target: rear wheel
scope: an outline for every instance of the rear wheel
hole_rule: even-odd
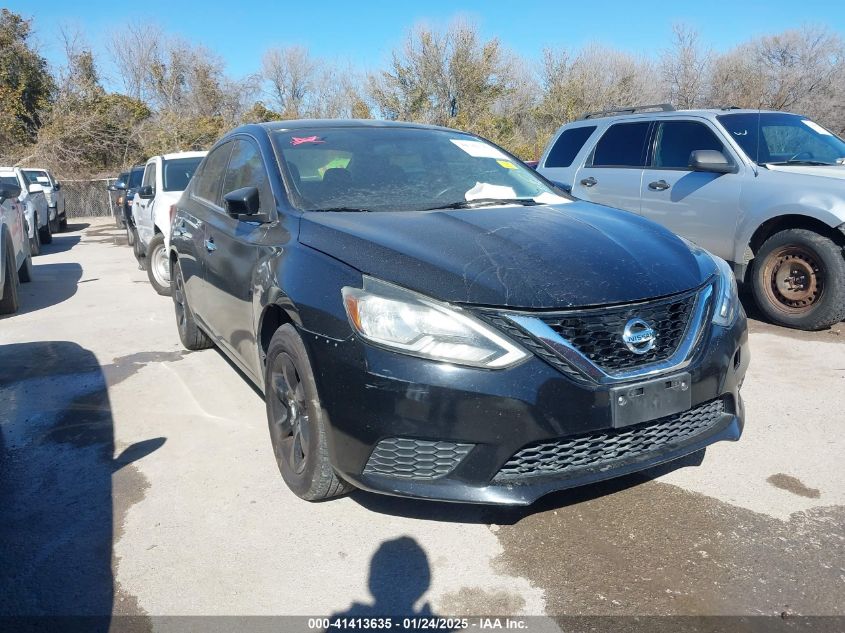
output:
[[[127,222],[125,225],[125,229],[127,237],[127,242],[129,246],[134,248],[136,238],[134,230]]]
[[[12,314],[18,311],[20,306],[19,299],[19,287],[20,283],[15,264],[13,251],[10,243],[7,243],[5,248],[6,258],[4,269],[4,283],[2,296],[0,298],[0,314]]]
[[[265,371],[265,400],[271,441],[278,467],[286,484],[298,496],[305,500],[314,501],[334,497],[349,491],[352,487],[336,475],[330,463],[326,433],[326,422],[317,391],[314,377],[305,347],[294,326],[285,323],[276,331],[271,340],[267,353]]]
[[[56,210],[56,215],[55,219],[51,220],[48,219],[48,223],[50,226],[51,233],[60,233],[60,222],[58,214],[58,210]],[[49,219],[49,214],[48,217]]]
[[[801,229],[790,229],[775,234],[766,240],[756,255],[753,268],[752,287],[756,303],[765,316],[779,325],[805,330],[817,330],[826,328],[845,319],[845,259],[842,248],[829,238],[809,230]]]
[[[163,296],[169,296],[171,293],[170,278],[170,264],[168,255],[165,246],[163,234],[159,233],[154,236],[149,245],[146,256],[148,277],[153,287],[157,293]]]
[[[147,264],[144,251],[137,232],[137,228],[133,226],[131,229],[133,254],[134,254],[141,270],[146,270]]]
[[[48,218],[48,223],[43,227],[38,228],[41,244],[52,244],[52,232],[51,223]]]
[[[32,256],[36,256],[40,254],[41,250],[40,232],[37,230],[34,231],[34,236],[29,240],[30,244],[30,252]]]
[[[33,274],[32,255],[28,253],[26,257],[18,272],[19,280],[24,283],[32,281]]]
[[[176,315],[177,327],[182,344],[187,350],[199,350],[211,347],[212,343],[210,339],[197,325],[186,294],[184,280],[178,261],[173,264],[174,287],[172,296]]]

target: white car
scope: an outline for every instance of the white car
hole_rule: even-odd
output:
[[[42,185],[28,182],[21,168],[13,167],[0,167],[0,178],[9,183],[15,182],[20,190],[17,200],[23,207],[23,211],[28,224],[32,254],[40,254],[40,244],[51,244],[53,232],[49,204]]]
[[[135,254],[144,258],[150,282],[156,291],[162,295],[170,295],[170,269],[168,255],[170,237],[171,207],[178,201],[207,152],[203,151],[173,153],[152,157],[146,163],[141,186],[135,196],[132,208],[132,213],[136,234]]]
[[[67,226],[67,219],[65,194],[60,182],[46,169],[34,168],[24,168],[22,171],[29,184],[36,184],[41,185],[48,203],[49,213],[49,217],[52,224],[51,229],[54,234],[66,230]]]
[[[0,314],[12,314],[20,308],[19,287],[20,282],[27,282],[32,280],[32,262],[21,205],[17,200],[21,191],[16,178],[0,176]]]

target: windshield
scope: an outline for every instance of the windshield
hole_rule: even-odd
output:
[[[162,182],[164,191],[184,191],[197,167],[202,160],[201,156],[196,157],[165,160],[163,162],[163,175]]]
[[[0,177],[0,186],[5,187],[18,189],[20,187],[17,177],[13,175],[9,176],[5,175]]]
[[[292,203],[302,210],[408,211],[502,203],[533,204],[540,202],[566,202],[565,198],[536,175],[534,171],[485,141],[462,133],[428,129],[393,127],[351,127],[347,128],[319,128],[279,131],[274,136],[274,141],[285,165],[292,188]]]
[[[134,169],[130,172],[128,181],[127,186],[128,189],[132,189],[140,187],[143,177],[144,169],[143,167],[138,169]]]
[[[779,113],[741,113],[721,115],[717,117],[719,121],[739,145],[748,157],[759,164],[814,164],[831,165],[840,164],[845,157],[845,141],[809,119],[798,115]]]

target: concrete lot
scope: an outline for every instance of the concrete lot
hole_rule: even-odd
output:
[[[419,610],[427,603],[439,615],[482,614],[845,614],[845,326],[809,335],[752,321],[751,366],[743,391],[747,406],[747,425],[742,441],[711,446],[699,466],[683,465],[549,497],[529,509],[514,510],[415,502],[359,493],[328,503],[308,504],[289,493],[278,474],[267,435],[263,400],[216,350],[186,353],[178,341],[171,300],[155,294],[115,228],[102,220],[74,224],[35,260],[35,281],[22,287],[23,310],[0,324],[0,613],[217,614],[339,614],[371,603],[381,612]]]

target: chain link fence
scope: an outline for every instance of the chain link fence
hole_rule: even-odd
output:
[[[65,205],[68,218],[98,217],[111,217],[113,213],[110,195],[107,187],[114,183],[116,179],[73,180],[62,180],[61,184],[65,197]]]

